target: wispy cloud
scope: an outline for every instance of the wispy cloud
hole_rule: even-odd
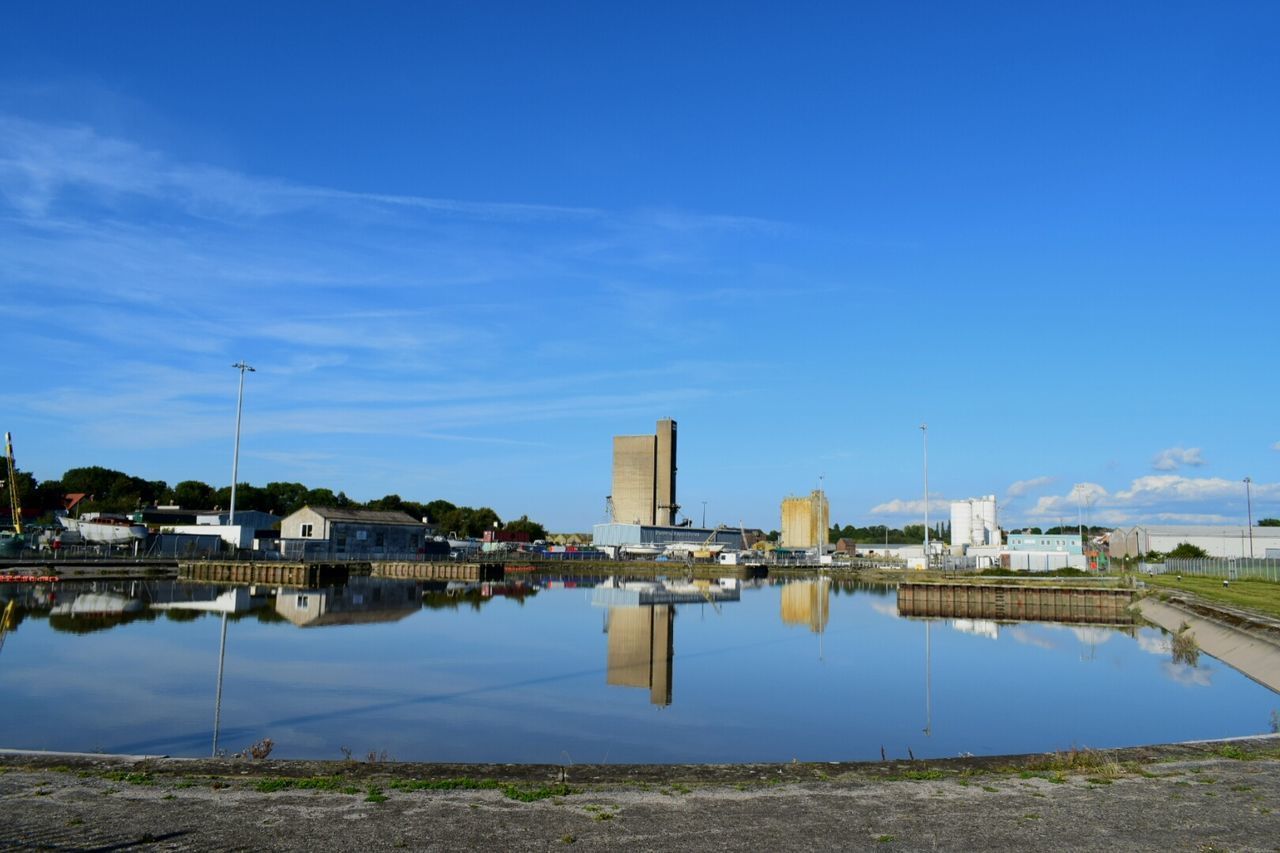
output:
[[[1048,476],[1041,476],[1029,479],[1016,481],[1008,486],[1006,493],[1007,497],[1012,498],[1016,498],[1038,490],[1053,483],[1055,478]]]
[[[873,515],[896,516],[902,517],[917,518],[923,517],[925,504],[923,499],[895,499],[873,506],[869,512]],[[932,518],[941,519],[944,513],[950,513],[950,503],[947,499],[930,497],[929,508]]]
[[[1038,520],[1049,520],[1076,514],[1081,507],[1089,511],[1093,522],[1118,524],[1141,520],[1189,523],[1224,523],[1240,519],[1220,511],[1224,503],[1243,503],[1245,496],[1243,483],[1222,478],[1194,478],[1170,474],[1144,476],[1134,479],[1127,488],[1112,492],[1097,483],[1077,483],[1067,495],[1042,496],[1028,513],[1028,517]],[[1280,483],[1252,483],[1252,493],[1254,500],[1274,500],[1280,497]]]
[[[1163,450],[1156,454],[1152,462],[1152,466],[1155,470],[1164,471],[1174,471],[1184,466],[1191,467],[1198,467],[1205,465],[1200,448],[1171,447]]]

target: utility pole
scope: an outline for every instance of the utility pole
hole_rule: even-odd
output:
[[[1249,552],[1250,560],[1254,558],[1253,536],[1252,529],[1251,506],[1251,478],[1246,476],[1243,481],[1246,486],[1247,508],[1247,515],[1249,539]]]
[[[239,371],[239,385],[237,405],[235,439],[233,457],[233,466],[228,526],[235,526],[236,494],[238,474],[238,458],[240,438],[244,380],[244,373],[249,372],[256,372],[254,368],[243,361],[239,361],[231,366]]]
[[[931,566],[929,535],[929,502],[927,440],[927,423],[922,423],[921,428],[923,436],[924,490],[924,548],[925,566],[926,570]]]

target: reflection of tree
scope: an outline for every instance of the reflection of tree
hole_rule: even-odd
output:
[[[497,598],[505,598],[513,600],[522,605],[525,599],[537,595],[537,588],[523,582],[468,586],[462,589],[447,589],[445,585],[427,584],[422,599],[423,608],[435,610],[457,610],[465,604],[475,611],[479,611],[485,604]]]
[[[200,618],[204,615],[203,611],[195,610],[177,609],[163,610],[166,619],[170,621],[179,622],[189,622],[194,621]]]
[[[150,610],[125,613],[73,615],[69,614],[49,614],[48,621],[51,628],[61,632],[77,634],[86,634],[107,630],[136,621],[155,621],[158,615]]]

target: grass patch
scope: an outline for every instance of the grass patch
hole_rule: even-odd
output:
[[[379,803],[386,802],[389,798],[379,787],[371,785],[368,789],[365,802]]]
[[[523,802],[532,802],[576,793],[576,790],[565,784],[556,784],[534,787],[527,787],[510,783],[504,783],[489,779],[476,779],[468,777],[437,780],[395,780],[387,784],[389,788],[405,791],[490,790],[498,790],[511,799]]]
[[[1186,591],[1210,600],[1217,601],[1280,618],[1280,582],[1256,579],[1231,580],[1228,587],[1223,587],[1221,578],[1202,577],[1185,575],[1179,581],[1176,575],[1156,575],[1141,577],[1150,587]]]
[[[333,776],[323,777],[304,777],[300,778],[282,777],[270,778],[259,780],[254,786],[255,790],[262,793],[270,793],[286,790],[305,790],[338,792],[351,794],[358,793],[359,789],[346,782],[342,777]]]
[[[1237,746],[1230,744],[1226,744],[1217,751],[1217,754],[1225,758],[1246,761],[1251,760],[1255,757]]]
[[[882,834],[876,837],[877,843],[889,843],[895,841],[895,836],[891,834]]]
[[[102,778],[110,781],[123,782],[136,785],[153,786],[157,783],[150,774],[145,773],[118,771],[110,771],[102,774]]]
[[[1057,752],[1031,762],[1027,765],[1030,770],[1048,771],[1060,775],[1064,773],[1087,773],[1099,778],[1113,779],[1123,777],[1126,771],[1124,767],[1113,758],[1094,750],[1074,748],[1065,752]],[[1048,781],[1060,781],[1050,777]]]

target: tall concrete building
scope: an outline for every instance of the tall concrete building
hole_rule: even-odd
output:
[[[781,546],[785,548],[811,548],[820,544],[826,546],[829,528],[829,505],[824,493],[818,489],[806,497],[789,497],[783,500],[781,508]]]
[[[677,445],[676,421],[670,419],[658,420],[655,435],[617,436],[613,437],[612,504],[612,521],[620,523],[665,526],[673,525],[679,506],[676,501]]]

